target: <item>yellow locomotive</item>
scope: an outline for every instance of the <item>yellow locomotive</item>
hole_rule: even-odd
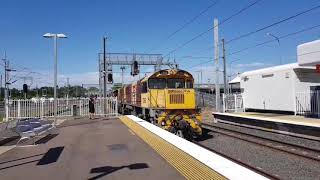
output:
[[[194,81],[193,76],[186,71],[178,69],[167,69],[158,71],[147,77],[141,79],[133,84],[127,85],[119,89],[117,93],[118,95],[119,109],[120,113],[127,114],[133,114],[157,124],[167,130],[184,138],[189,139],[202,134],[201,123],[202,119],[198,109],[196,107],[195,91],[193,87]]]

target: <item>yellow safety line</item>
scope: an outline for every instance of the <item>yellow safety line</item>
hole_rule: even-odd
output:
[[[130,129],[127,130],[133,135],[135,135],[135,133]]]
[[[139,125],[133,121],[129,118],[124,116],[119,117],[123,123],[128,126],[131,130],[151,147],[179,172],[181,174],[187,179],[196,180],[226,179],[228,179],[220,174],[186,153],[164,140],[158,136]]]

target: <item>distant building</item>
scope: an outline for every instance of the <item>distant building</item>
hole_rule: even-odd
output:
[[[238,93],[242,92],[240,90],[240,83],[241,79],[240,74],[235,77],[235,78],[228,82],[229,86],[229,93]]]

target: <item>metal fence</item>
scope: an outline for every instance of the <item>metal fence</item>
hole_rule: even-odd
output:
[[[243,112],[244,110],[243,103],[243,99],[241,94],[223,94],[223,112]]]
[[[19,100],[9,100],[8,107],[8,120],[26,118],[47,118],[54,117],[54,103],[53,99],[21,99]],[[89,116],[89,98],[78,98],[76,99],[57,99],[57,117],[80,116]],[[106,98],[97,98],[95,101],[95,115],[112,116],[118,116],[118,110],[117,99],[114,97],[108,97]],[[105,108],[103,107],[105,103]]]
[[[211,107],[215,108],[216,104],[215,95],[213,92],[204,92],[196,91],[196,102],[198,107]]]
[[[300,92],[296,93],[296,114],[298,115],[302,115],[312,117],[320,117],[320,91],[311,91],[309,92]]]

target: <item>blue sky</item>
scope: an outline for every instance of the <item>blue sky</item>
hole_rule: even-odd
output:
[[[13,66],[20,71],[24,66],[29,69],[16,73],[21,77],[30,71],[41,72],[37,76],[39,85],[51,82],[53,63],[53,40],[41,38],[43,34],[47,32],[65,33],[69,38],[59,41],[59,74],[60,84],[65,82],[65,77],[70,77],[73,84],[90,83],[97,83],[97,53],[101,50],[102,38],[105,34],[108,38],[107,47],[107,52],[125,52],[158,53],[165,54],[200,33],[212,27],[214,18],[221,20],[229,16],[254,1],[252,0],[221,0],[195,21],[167,41],[166,37],[207,7],[216,0],[163,0],[159,1],[151,0],[90,0],[65,1],[61,0],[52,1],[20,0],[0,0],[0,51],[2,55],[5,50]],[[240,35],[246,33],[320,4],[318,0],[303,1],[299,0],[264,0],[219,27],[220,38],[231,39]],[[302,43],[318,39],[320,35],[320,27],[280,41],[280,45],[276,42],[246,51],[226,58],[229,62],[238,59],[241,59],[233,64],[233,73],[279,64],[280,58],[285,63],[295,62],[296,46]],[[232,52],[271,39],[266,33],[271,33],[277,36],[283,35],[316,25],[320,24],[320,8],[309,13],[227,45],[226,52]],[[201,66],[191,67],[209,59],[193,59],[183,58],[184,56],[213,57],[213,50],[203,50],[213,46],[213,31],[210,32],[175,52],[171,57],[175,56],[181,67],[191,71],[196,71],[200,69],[204,70],[204,79],[213,78],[213,63],[208,63]],[[151,67],[142,67],[142,71],[150,71]],[[134,80],[128,74],[126,78],[128,82]],[[115,75],[116,80],[120,80],[119,75]],[[118,66],[113,70],[119,72]]]

